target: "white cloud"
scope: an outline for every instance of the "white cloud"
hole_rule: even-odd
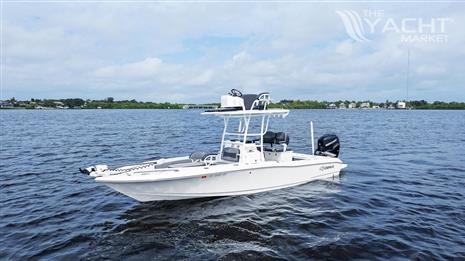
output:
[[[113,78],[117,77],[121,77],[131,79],[139,79],[143,78],[152,77],[158,73],[162,66],[162,61],[158,58],[149,57],[141,61],[122,65],[120,66],[110,66],[99,68],[95,71],[95,76],[100,77]]]
[[[416,73],[420,75],[440,75],[446,73],[446,68],[441,66],[427,64],[425,65],[421,65],[416,69]]]
[[[335,11],[341,9],[362,10],[368,6],[357,4],[326,5],[303,3],[270,4],[226,3],[207,4],[151,3],[125,4],[121,3],[33,4],[7,3],[4,12],[4,95],[29,97],[63,97],[68,95],[95,98],[111,96],[123,99],[190,101],[214,101],[218,95],[233,87],[243,89],[247,92],[276,91],[278,98],[327,99],[403,99],[406,72],[407,48],[411,48],[411,92],[413,97],[434,98],[435,91],[441,93],[445,99],[465,99],[464,83],[465,33],[461,26],[465,21],[462,5],[442,5],[440,10],[432,6],[418,7],[414,15],[451,17],[455,21],[448,28],[449,42],[445,44],[403,44],[395,34],[376,35],[371,43],[358,43],[349,39]],[[380,5],[389,16],[400,17],[413,14],[404,4]],[[436,86],[448,86],[449,96],[442,91]],[[231,44],[229,38],[243,39]]]

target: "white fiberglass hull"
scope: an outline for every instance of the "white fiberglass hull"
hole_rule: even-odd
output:
[[[305,156],[309,159],[300,160],[287,163],[270,162],[265,164],[240,165],[232,164],[204,167],[204,166],[186,169],[181,169],[159,173],[147,173],[140,175],[97,177],[96,181],[101,182],[121,193],[140,201],[174,200],[207,197],[227,196],[256,193],[300,185],[314,180],[330,178],[339,174],[341,169],[346,167],[340,159],[316,156]]]

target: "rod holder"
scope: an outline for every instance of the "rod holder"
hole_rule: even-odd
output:
[[[310,121],[310,125],[311,139],[312,153],[310,154],[314,155],[315,148],[314,147],[314,134],[313,123],[314,122]]]

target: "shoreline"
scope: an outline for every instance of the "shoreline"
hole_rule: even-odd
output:
[[[0,108],[0,111],[18,111],[16,110],[23,111],[68,111],[91,110],[180,110],[184,111],[195,110],[203,110],[205,109],[197,108],[188,109],[178,108],[75,108],[52,108],[54,107],[46,108],[34,108],[16,107],[14,108]],[[441,110],[445,110],[456,111],[465,110],[465,108],[419,108],[401,109],[371,108],[361,108],[341,109],[319,108],[303,108],[281,107],[272,107],[275,108],[279,108],[293,110],[318,110],[341,111],[406,111],[413,110],[420,111]]]
[[[79,98],[57,99],[42,99],[18,100],[12,98],[8,100],[0,101],[0,109],[28,109],[40,110],[87,109],[215,109],[220,107],[221,103],[203,103],[197,104],[161,102],[143,102],[135,100],[115,100],[111,97],[103,100],[86,100]],[[285,99],[278,102],[269,104],[267,108],[304,109],[318,109],[351,110],[414,110],[465,110],[465,102],[448,102],[438,101],[430,102],[423,100],[399,101],[391,101],[387,100],[384,102],[360,101],[339,100],[335,101],[299,100],[287,100]]]

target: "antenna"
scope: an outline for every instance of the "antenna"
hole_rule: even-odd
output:
[[[410,48],[408,48],[407,65],[406,82],[406,103],[410,102],[409,101],[409,79],[410,63]]]

